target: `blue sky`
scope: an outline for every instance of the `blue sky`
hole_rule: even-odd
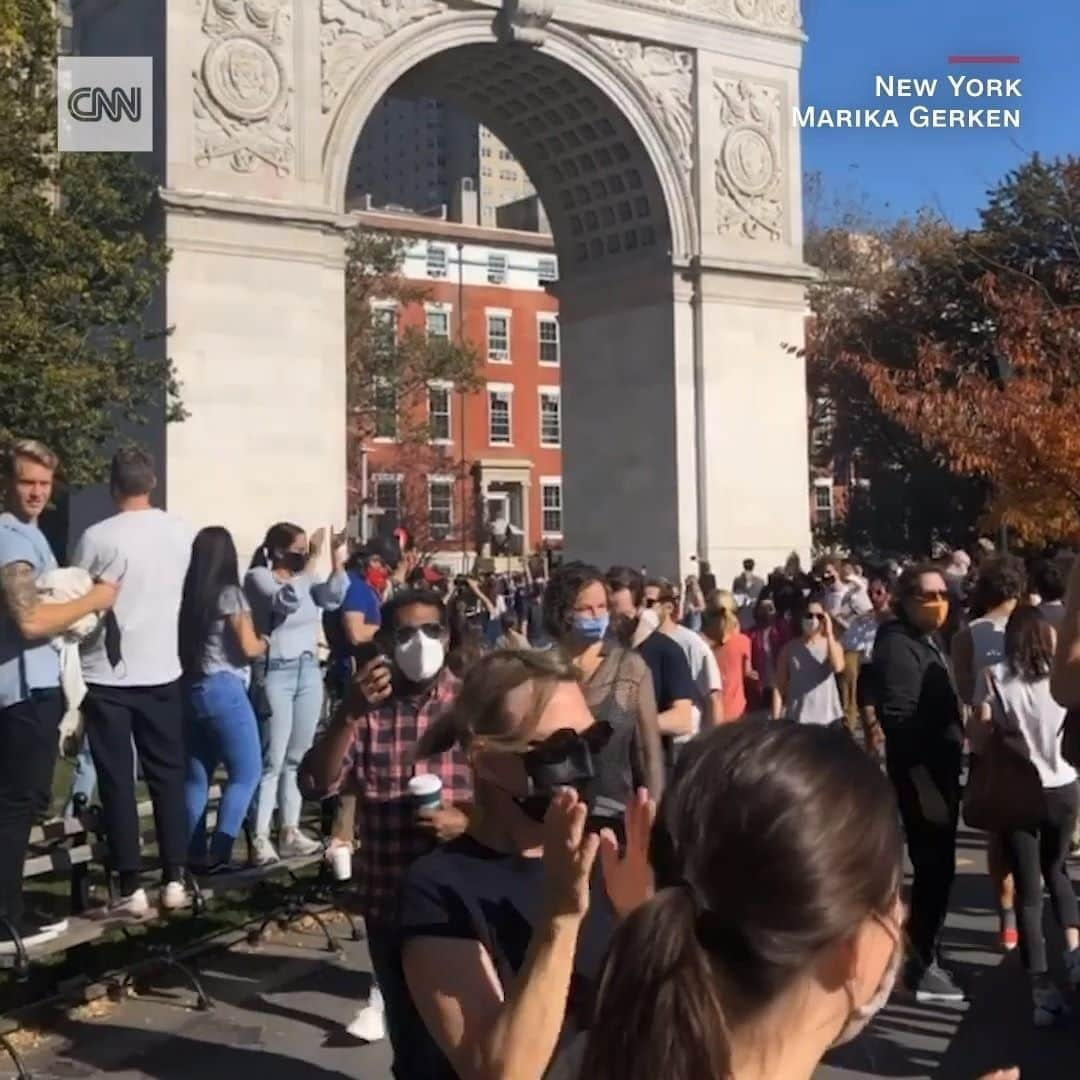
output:
[[[803,169],[822,173],[828,194],[841,200],[861,199],[882,217],[898,217],[929,205],[959,226],[974,225],[987,189],[1035,150],[1046,156],[1080,154],[1080,0],[802,0],[808,42],[803,63],[802,104],[822,107],[893,106],[901,122],[900,129],[803,129]],[[918,130],[907,127],[907,110],[915,105],[1022,108],[1020,129]],[[945,77],[952,74],[1022,78],[1022,99],[955,99]],[[938,93],[933,100],[874,98],[875,74],[939,78]],[[949,54],[1018,54],[1020,65],[952,66],[946,61]]]

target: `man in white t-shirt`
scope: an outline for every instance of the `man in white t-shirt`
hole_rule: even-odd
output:
[[[188,903],[183,881],[187,855],[187,827],[184,791],[186,764],[183,738],[178,645],[178,618],[184,581],[190,557],[193,534],[185,523],[150,504],[157,480],[152,457],[144,449],[119,450],[112,460],[110,486],[117,514],[87,529],[76,547],[74,562],[96,576],[121,583],[119,600],[99,632],[83,643],[82,666],[88,692],[84,708],[88,736],[96,768],[113,868],[119,876],[119,894],[112,906],[116,913],[141,916],[149,910],[148,898],[138,884],[140,858],[132,738],[153,800],[164,879],[160,902],[164,908],[176,908]]]
[[[698,712],[695,725],[695,733],[703,726],[708,727],[723,722],[722,681],[718,664],[711,648],[700,634],[681,625],[678,619],[679,599],[674,585],[666,579],[652,579],[645,586],[645,606],[656,610],[660,623],[659,629],[677,642],[686,656],[699,698],[695,707]]]

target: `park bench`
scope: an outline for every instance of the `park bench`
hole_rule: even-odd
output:
[[[69,875],[70,911],[67,929],[53,938],[27,949],[14,931],[15,953],[0,956],[0,971],[8,970],[19,980],[28,980],[32,965],[59,954],[86,948],[117,929],[133,941],[132,929],[154,924],[165,916],[153,907],[145,917],[107,917],[91,908],[91,870],[96,866],[104,869],[111,897],[112,879],[108,863],[108,850],[99,807],[82,806],[78,815],[49,821],[32,829],[29,852],[24,864],[24,881],[56,873]],[[342,948],[322,917],[333,886],[320,852],[260,867],[247,867],[203,877],[189,876],[188,885],[192,895],[191,914],[202,914],[209,900],[231,893],[268,890],[268,913],[260,926],[247,932],[249,944],[257,944],[272,921],[286,924],[305,916],[312,918],[325,936],[327,951],[341,954]],[[205,1010],[214,1006],[192,961],[195,948],[184,950],[140,940],[140,957],[105,979],[105,992],[118,996],[133,979],[167,967],[183,974],[196,994],[198,1008]],[[10,1057],[20,1078],[29,1076],[9,1036],[21,1026],[9,1016],[0,1016],[0,1046]],[[138,804],[140,823],[146,822],[142,837],[144,849],[155,842],[152,804],[148,799]],[[86,974],[61,987],[61,996],[70,1001],[83,995],[92,981]],[[207,817],[208,828],[214,824],[221,788],[212,786]],[[300,872],[322,863],[320,875],[301,878]],[[353,919],[345,912],[355,941],[361,936]],[[168,918],[183,917],[184,912],[170,912]]]

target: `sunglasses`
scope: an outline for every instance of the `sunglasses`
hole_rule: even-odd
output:
[[[949,599],[949,592],[942,590],[930,590],[928,591],[922,591],[917,594],[918,599],[925,601],[941,601]]]
[[[590,751],[597,752],[607,744],[613,733],[613,726],[605,721],[600,721],[581,732],[568,728],[558,730],[539,743],[532,744],[524,755],[530,762],[540,765],[563,762],[580,744],[584,744]]]
[[[643,602],[644,607],[648,608],[652,608],[661,602],[658,598],[652,598],[646,597]]]
[[[805,618],[809,620],[814,620],[820,622],[824,622],[825,617],[823,613],[806,612]]]
[[[443,631],[441,624],[437,623],[428,623],[417,626],[401,626],[394,630],[394,639],[396,644],[403,645],[410,642],[420,633],[433,640],[441,638]]]
[[[822,581],[826,584],[830,584],[835,583],[836,579],[835,575],[830,574],[823,576]]]

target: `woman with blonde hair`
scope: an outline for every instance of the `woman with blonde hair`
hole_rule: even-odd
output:
[[[711,647],[720,669],[722,681],[723,721],[728,722],[740,719],[747,711],[746,683],[757,683],[758,677],[752,666],[750,638],[742,631],[733,594],[725,590],[717,590],[712,593],[707,601],[704,618],[703,633]]]

